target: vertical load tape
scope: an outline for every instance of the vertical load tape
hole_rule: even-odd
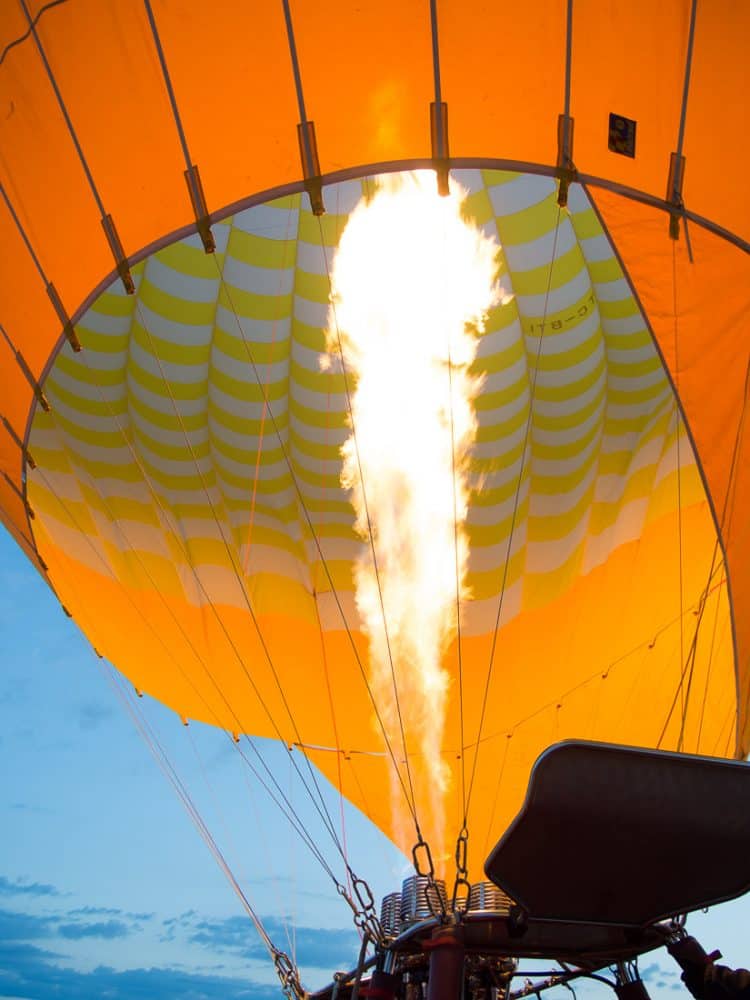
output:
[[[449,179],[450,161],[448,134],[448,111],[447,102],[430,102],[430,124],[432,157],[437,176],[438,190],[439,195],[446,197],[449,193]]]
[[[117,272],[128,295],[135,294],[135,286],[124,250],[111,215],[107,214],[101,218],[101,223],[114,258]]]
[[[35,519],[35,514],[23,492],[9,475],[4,470],[2,474],[6,482],[20,501],[26,511],[27,517],[31,520]]]
[[[314,123],[310,121],[303,121],[297,125],[297,131],[305,188],[310,199],[313,215],[320,216],[325,213],[322,191],[322,181],[316,141]]]
[[[25,377],[32,389],[37,400],[45,412],[50,412],[50,405],[40,385],[35,378],[28,364],[20,351],[14,349],[14,353],[18,364]]]
[[[673,152],[670,156],[670,164],[666,199],[671,207],[670,211],[669,234],[672,240],[679,239],[679,227],[680,219],[683,215],[684,205],[682,194],[683,189],[685,165],[685,157]]]
[[[52,282],[48,282],[46,289],[48,295],[63,326],[63,331],[74,352],[80,352],[82,348],[77,336],[72,322],[63,305],[59,295]]]
[[[11,438],[20,450],[25,461],[32,470],[36,468],[36,464],[32,456],[11,424],[4,415],[0,415],[0,420]]]
[[[196,222],[198,232],[204,247],[204,251],[208,254],[214,253],[216,248],[214,237],[210,227],[210,219],[206,201],[197,165],[192,164],[184,173]]]
[[[571,116],[561,113],[558,117],[558,144],[557,175],[559,179],[558,202],[559,207],[567,207],[568,195],[570,183],[576,180],[577,174],[573,159],[573,146],[574,120]]]

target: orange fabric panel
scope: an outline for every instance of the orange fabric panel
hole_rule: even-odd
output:
[[[750,496],[750,417],[746,412],[742,428],[735,479],[727,514],[728,558],[732,575],[731,583],[735,614],[735,627],[739,652],[738,693],[739,711],[742,724],[739,746],[740,753],[746,757],[750,754],[750,614],[748,610],[750,583],[747,578],[750,565],[750,519],[747,513],[747,503]]]
[[[461,0],[442,0],[438,5],[443,100],[448,103],[450,151],[453,156],[493,156],[533,162],[555,163],[557,156],[557,120],[564,107],[565,33],[566,3],[562,0],[519,4],[511,11],[507,4],[477,3],[470,12]]]
[[[27,22],[20,5],[5,4],[0,19],[0,51],[4,51],[6,47],[11,44],[27,31]],[[36,6],[32,12],[32,17],[36,12]]]
[[[0,288],[13,290],[3,295],[0,307],[0,322],[15,349],[19,350],[34,376],[39,380],[55,341],[59,328],[59,322],[36,269],[18,232],[4,206],[0,204],[0,244],[3,248],[0,258]],[[31,386],[18,364],[15,354],[4,338],[0,338],[0,363],[2,367],[2,397],[0,401],[0,411],[9,421],[20,438],[24,438],[32,402],[34,398]],[[0,437],[0,466],[20,486],[21,464],[17,447],[3,431]],[[28,335],[31,330],[35,331],[35,336]]]
[[[0,522],[4,525],[35,567],[41,570],[34,545],[29,530],[26,511],[20,499],[4,478],[0,478]]]
[[[13,109],[0,123],[0,141],[3,151],[0,177],[48,279],[54,283],[67,309],[72,312],[89,292],[93,284],[111,268],[111,260],[97,210],[42,63],[30,38],[8,52],[0,72],[0,105]],[[29,317],[31,330],[43,318],[34,311]],[[20,340],[31,336],[30,332],[18,333]],[[23,258],[27,256],[25,248],[18,251]],[[0,206],[4,218],[7,210]],[[15,283],[10,286],[15,296]],[[22,267],[29,266],[24,258]]]
[[[750,35],[750,5],[729,0],[714,0],[697,5],[696,38],[690,88],[684,151],[685,158],[684,201],[689,208],[750,241],[750,197],[747,178],[750,141],[747,126],[747,103],[750,92],[750,57],[747,52]]]
[[[221,727],[294,742],[301,738],[306,742],[336,746],[336,731],[343,746],[364,743],[371,747],[375,732],[366,723],[372,708],[346,633],[327,635],[324,658],[319,629],[298,618],[280,618],[269,615],[257,617],[264,645],[247,610],[223,606],[197,608],[165,593],[124,587],[110,576],[87,568],[50,543],[42,528],[37,541],[44,553],[58,594],[98,652],[112,660],[137,688],[166,704],[182,715]],[[357,635],[361,658],[366,656],[364,639]],[[334,692],[338,711],[334,721],[330,691]],[[270,666],[263,645],[272,658]],[[340,712],[342,704],[352,711]]]
[[[677,150],[689,32],[690,3],[680,0],[657,4],[642,0],[630,4],[607,5],[591,0],[575,0],[574,9],[571,113],[575,121],[574,161],[582,173],[617,181],[660,198],[666,198],[671,153]],[[742,126],[750,80],[747,40],[750,36],[750,7],[723,0],[719,3],[698,3],[683,155],[687,158],[683,194],[687,208],[750,240],[750,199],[746,192],[745,165],[750,154],[750,137]],[[637,143],[635,159],[609,151],[607,139],[609,112],[623,115],[637,121]],[[563,21],[558,44],[564,46]]]
[[[20,498],[3,477],[0,481],[0,512],[4,523],[12,525],[16,536],[25,537],[28,541],[29,535],[28,521],[25,508]]]
[[[12,478],[14,482],[21,482],[22,456],[21,451],[4,426],[0,424],[0,468]],[[1,399],[0,404],[0,415],[6,418],[15,432],[21,437],[23,436],[23,427],[19,430],[7,416],[6,399]],[[5,482],[4,477],[0,477],[0,481]]]
[[[144,6],[120,0],[102,5],[94,0],[77,0],[76,4],[64,4],[48,12],[39,23],[39,35],[105,209],[112,216],[126,252],[132,254],[159,235],[193,219],[183,172],[185,168]],[[100,265],[112,271],[114,262],[99,221],[99,214],[86,183],[75,213],[94,211],[91,228],[76,241],[84,258],[105,248]],[[54,136],[58,148],[71,162],[73,192],[85,179],[67,132]],[[45,77],[35,79],[34,101],[44,101],[51,88]],[[82,296],[64,285],[71,311],[79,306]],[[56,233],[61,248],[69,247],[77,231]],[[33,45],[27,44],[25,48],[42,73],[40,62]],[[56,104],[45,111],[59,118]],[[76,262],[67,261],[67,270]]]
[[[724,537],[734,610],[742,720],[742,754],[750,750],[747,705],[750,688],[750,536],[745,512],[750,502],[750,435],[747,429],[747,382],[750,359],[750,340],[747,335],[750,280],[750,256],[697,226],[689,226],[693,260],[689,259],[684,236],[675,244],[668,237],[668,221],[665,213],[625,201],[606,192],[594,191],[594,197],[640,299],[679,392]],[[731,517],[724,514],[727,490],[731,489]]]
[[[36,564],[36,558],[29,532],[28,520],[25,507],[18,493],[10,486],[4,475],[0,475],[0,520],[8,529],[29,558]],[[4,426],[0,424],[0,470],[9,476],[14,484],[21,490],[22,458],[21,451]],[[7,419],[18,436],[22,438],[24,428],[15,425],[10,416],[12,398],[4,391],[0,400],[0,414]],[[0,351],[6,351],[6,345],[0,345]],[[4,363],[16,366],[14,361]],[[24,415],[22,411],[16,416]]]
[[[38,28],[102,195],[129,253],[192,219],[182,174],[184,166],[144,10],[122,1],[103,6],[84,0],[47,10]],[[282,13],[279,5],[255,7],[226,2],[212,5],[154,5],[192,155],[201,168],[210,208],[216,209],[251,193],[299,179],[300,169],[295,127],[298,117]],[[359,6],[355,9],[297,3],[293,9],[308,115],[316,121],[324,171],[380,159],[429,155],[428,106],[433,94],[429,17],[401,4]],[[585,0],[575,4],[572,109],[576,122],[575,154],[579,169],[663,195],[678,128],[689,6],[684,2],[611,8]],[[556,118],[563,106],[565,5],[559,0],[542,5],[519,4],[517,10],[446,2],[439,7],[444,96],[450,106],[451,142],[454,155],[500,156],[554,162]],[[71,311],[112,266],[86,184],[33,44],[29,39],[9,52],[0,74],[0,99],[12,113],[3,120],[4,176],[45,265]],[[741,47],[748,36],[748,10],[727,1],[699,8],[688,124],[686,190],[688,206],[748,235],[749,202],[742,194],[747,140],[737,127],[749,69]],[[639,121],[638,155],[635,162],[606,150],[607,113],[612,109]],[[2,14],[5,37],[15,37],[22,26],[16,10]],[[714,165],[716,144],[723,148],[722,183],[716,183]],[[219,58],[222,70],[207,83],[207,66]]]
[[[238,3],[227,0],[211,3],[172,4],[160,0],[152,4],[191,155],[198,167],[210,211],[214,211],[257,192],[301,179],[301,163],[297,143],[296,125],[299,120],[281,3]],[[170,118],[168,140],[177,144],[177,133]],[[175,181],[181,195],[186,189],[181,177]],[[149,33],[148,46],[155,58],[154,44]],[[160,77],[159,89],[165,91]]]
[[[678,0],[655,4],[646,0],[626,4],[606,5],[593,0],[576,0],[574,7],[571,113],[575,121],[573,158],[578,169],[586,173],[609,178],[665,198],[671,152],[676,149],[689,21],[689,4]],[[608,125],[611,112],[637,121],[635,159],[608,150]]]
[[[308,118],[315,120],[322,170],[338,170],[357,162],[375,162],[406,157],[425,157],[430,155],[429,103],[434,99],[429,13],[428,5],[402,4],[384,5],[377,0],[369,0],[344,7],[336,0],[322,0],[313,4],[291,3]]]

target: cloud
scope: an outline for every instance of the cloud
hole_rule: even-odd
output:
[[[22,802],[15,802],[9,804],[8,808],[12,810],[28,812],[36,814],[51,814],[53,810],[48,807]]]
[[[152,912],[134,912],[124,911],[118,908],[104,907],[98,907],[89,905],[68,911],[68,917],[110,916],[115,918],[125,917],[131,920],[141,922],[152,920],[155,914]]]
[[[65,943],[126,940],[145,930],[140,921],[153,920],[154,914],[129,912],[110,907],[83,906],[38,914],[0,910],[0,996],[32,996],[37,1000],[88,1000],[91,996],[106,995],[109,1000],[196,1000],[278,1000],[280,989],[253,982],[242,982],[235,977],[238,964],[260,962],[259,968],[271,969],[268,953],[248,916],[207,919],[192,909],[150,925],[163,932],[163,940],[178,940],[191,949],[189,967],[122,971],[100,968],[86,973],[58,967],[55,960],[73,962],[72,956],[55,951],[56,945],[65,953]],[[294,929],[294,948],[290,947],[285,919],[269,916],[262,921],[272,941],[306,971],[323,970],[330,976],[334,970],[351,968],[355,964],[360,942],[353,928],[329,930],[299,926]],[[128,943],[130,954],[134,954],[133,945]]]
[[[54,928],[56,921],[54,917],[44,916],[0,910],[0,942],[17,941],[31,941],[43,938],[48,938],[54,934]]]
[[[103,966],[87,972],[57,965],[58,960],[70,962],[69,956],[41,947],[34,942],[43,939],[113,938],[129,934],[131,928],[122,920],[90,922],[66,920],[59,915],[38,915],[0,910],[0,997],[32,997],[36,1000],[88,1000],[92,997],[105,996],[110,1000],[239,1000],[279,1000],[280,987],[222,975],[212,968],[199,971],[182,968],[140,968],[122,971]]]
[[[105,996],[110,1000],[232,1000],[278,1000],[280,992],[278,985],[265,985],[239,979],[167,968],[136,969],[119,972],[107,967],[101,967],[85,973],[55,965],[49,960],[57,956],[30,945],[8,944],[0,938],[0,996],[33,997],[37,1000],[88,1000],[96,996]]]
[[[191,909],[182,913],[178,916],[162,920],[162,925],[166,930],[159,939],[166,942],[174,941],[178,930],[190,930],[194,925],[194,919],[197,915],[197,911]]]
[[[640,970],[640,977],[645,982],[649,982],[658,986],[665,986],[664,980],[678,976],[678,971],[674,968],[665,967],[656,962],[652,962],[644,968]]]
[[[16,911],[0,910],[0,941],[21,941],[30,942],[42,939],[48,940],[56,938],[73,941],[91,938],[95,939],[110,940],[123,938],[142,929],[139,921],[136,916],[118,911],[112,911],[119,919],[112,917],[107,920],[92,920],[86,919],[94,914],[84,912],[87,908],[59,913],[33,914]]]
[[[356,962],[359,946],[359,939],[354,929],[327,929],[298,926],[293,929],[296,959],[299,965],[328,970],[352,967]],[[248,917],[234,916],[225,919],[201,920],[195,924],[189,939],[191,943],[198,944],[216,953],[229,952],[248,959],[265,959],[268,955],[267,949],[256,933]],[[263,918],[263,926],[271,939],[280,949],[288,951],[287,933],[292,933],[292,928],[279,917]]]
[[[120,920],[110,920],[105,922],[88,923],[60,923],[56,929],[56,933],[61,937],[73,940],[79,940],[85,938],[98,938],[110,940],[128,936],[131,932],[132,928]]]
[[[61,894],[54,886],[46,883],[29,883],[19,879],[12,880],[0,875],[0,895],[7,895],[18,896],[23,895],[39,897],[60,896]]]
[[[78,722],[79,728],[85,731],[91,731],[96,729],[99,725],[113,717],[115,713],[113,709],[105,704],[94,702],[87,702],[80,707],[78,714]]]
[[[22,943],[0,940],[0,977],[3,970],[7,970],[20,963],[45,961],[49,959],[58,959],[64,957],[54,952],[26,943]]]

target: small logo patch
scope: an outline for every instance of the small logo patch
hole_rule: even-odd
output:
[[[635,158],[636,136],[636,121],[610,112],[609,120],[608,148],[615,153]]]

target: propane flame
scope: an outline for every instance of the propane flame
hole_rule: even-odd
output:
[[[351,491],[358,533],[368,544],[355,568],[356,601],[370,645],[370,686],[395,757],[409,760],[409,770],[393,776],[394,815],[405,834],[402,784],[429,808],[432,832],[439,836],[449,771],[441,756],[449,679],[441,660],[457,629],[457,603],[468,596],[465,585],[468,549],[464,525],[468,500],[468,456],[477,431],[473,403],[481,383],[470,371],[487,310],[500,299],[496,283],[498,245],[461,216],[465,191],[452,182],[450,196],[438,197],[434,173],[422,172],[385,178],[372,198],[361,201],[347,222],[333,265],[327,347],[345,366],[350,397],[352,431],[343,448],[342,485]]]

